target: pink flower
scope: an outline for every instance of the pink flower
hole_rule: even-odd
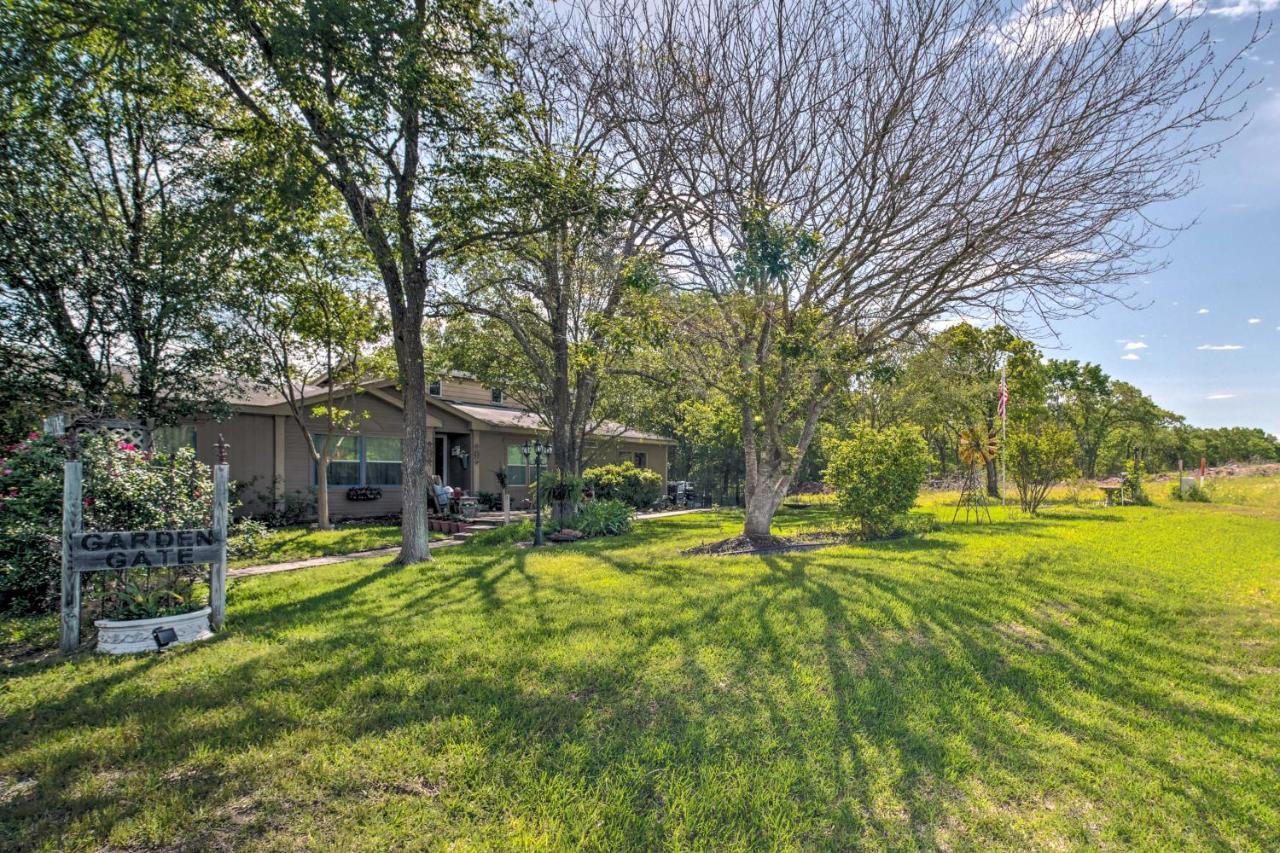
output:
[[[27,437],[28,440],[37,440],[39,437],[39,433],[35,431],[30,431]]]
[[[139,448],[133,444],[127,441],[121,440],[117,445],[118,449],[125,451],[135,451]]]

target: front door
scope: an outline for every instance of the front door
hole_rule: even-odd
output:
[[[441,483],[449,486],[447,458],[448,460],[448,440],[446,435],[440,434],[436,434],[435,440],[433,470],[434,474],[440,478]]]

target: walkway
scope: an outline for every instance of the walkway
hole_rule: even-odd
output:
[[[363,559],[395,556],[399,551],[399,546],[385,548],[278,563],[244,567],[228,570],[228,577],[234,578],[252,576],[310,568]],[[642,521],[710,511],[710,507],[667,511],[637,516],[636,521]],[[444,539],[430,542],[431,551],[462,544],[465,540],[457,539]]]

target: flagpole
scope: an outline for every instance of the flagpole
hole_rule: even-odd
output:
[[[1002,363],[1001,384],[1001,393],[1004,403],[1002,407],[1002,413],[1001,459],[1001,490],[1002,506],[1007,508],[1007,380],[1006,372],[1007,362],[1007,356]]]

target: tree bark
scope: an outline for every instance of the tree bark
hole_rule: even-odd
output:
[[[427,387],[421,334],[406,334],[402,325],[395,331],[400,340],[396,350],[403,386],[405,428],[402,452],[402,546],[398,561],[405,564],[432,560],[429,545],[428,504],[427,491],[431,484],[432,456],[434,451],[427,424]]]
[[[317,491],[317,525],[320,530],[331,530],[328,488],[327,482],[329,461],[327,457],[321,459],[318,464]]]

